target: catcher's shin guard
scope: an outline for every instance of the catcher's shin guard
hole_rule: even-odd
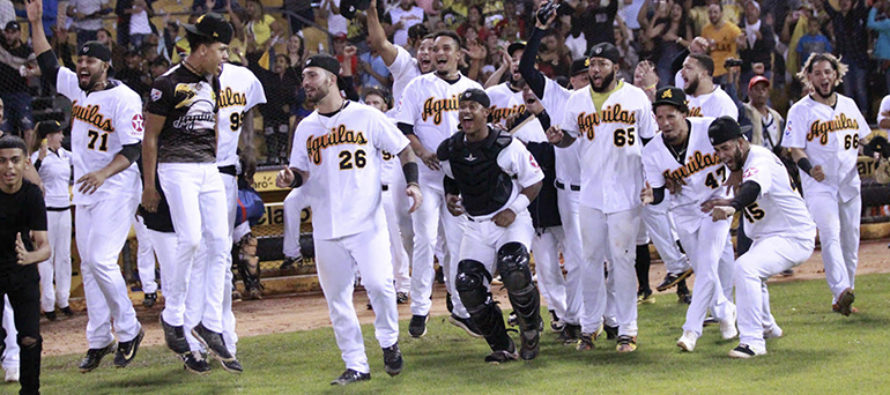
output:
[[[252,298],[257,299],[261,298],[261,294],[262,286],[260,282],[260,273],[259,260],[256,254],[257,239],[248,233],[239,243],[239,252],[237,261],[238,271],[241,278],[244,284],[245,290]]]
[[[455,285],[461,300],[468,311],[473,322],[494,351],[510,349],[511,341],[506,331],[502,313],[486,288],[485,280],[491,281],[491,275],[480,262],[471,260],[464,260],[459,262]]]
[[[541,321],[540,312],[540,296],[537,288],[533,282],[529,266],[529,254],[525,246],[515,241],[504,245],[497,251],[497,261],[498,269],[504,284],[508,291],[509,299],[518,318],[520,327],[524,330],[533,328],[538,329]]]

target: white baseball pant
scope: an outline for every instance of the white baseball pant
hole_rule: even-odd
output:
[[[491,220],[476,222],[468,221],[466,225],[466,231],[462,237],[459,260],[473,260],[483,264],[488,272],[492,274],[497,270],[497,252],[500,247],[511,242],[519,242],[528,249],[535,234],[530,213],[526,210],[516,216],[512,224],[506,227],[500,227]]]
[[[398,313],[393,282],[393,274],[388,238],[381,209],[372,220],[376,222],[373,228],[356,234],[334,239],[325,240],[314,238],[316,257],[316,267],[320,284],[326,299],[337,344],[341,351],[341,356],[347,368],[367,374],[370,370],[365,352],[361,328],[353,303],[354,275],[357,267],[371,303],[375,316],[375,336],[381,348],[390,347],[398,341]]]
[[[103,200],[85,205],[77,205],[75,215],[75,239],[81,259],[81,271],[88,316],[86,335],[89,348],[102,348],[108,346],[114,339],[112,332],[112,321],[118,341],[125,342],[135,339],[141,329],[132,304],[128,296],[127,288],[118,263],[118,258],[128,235],[141,191],[133,191],[132,195]]]
[[[619,330],[619,335],[637,336],[637,285],[635,267],[636,239],[641,223],[641,209],[637,207],[633,209],[607,214],[600,210],[582,206],[580,210],[581,232],[583,241],[584,257],[582,272],[584,280],[584,294],[583,313],[581,319],[582,332],[588,334],[595,333],[603,322],[603,317],[606,311],[607,295],[604,274],[604,263],[607,259],[610,263],[609,276],[613,277],[615,296],[615,315]]]
[[[814,249],[814,240],[779,236],[773,236],[754,241],[750,249],[744,254],[738,258],[735,264],[734,281],[736,292],[736,301],[738,312],[738,327],[740,334],[740,343],[749,345],[753,349],[766,350],[763,331],[769,329],[776,324],[769,312],[769,296],[765,282],[769,277],[800,264],[810,257]]]
[[[691,266],[689,261],[676,244],[670,215],[667,210],[667,204],[663,203],[655,206],[649,205],[644,206],[642,213],[642,220],[648,235],[664,263],[666,270],[670,273],[677,274],[689,269]]]
[[[405,191],[407,186],[403,176],[399,174],[391,185],[387,185],[387,189],[383,191],[382,197],[393,261],[396,292],[410,292],[411,281],[410,276],[410,258],[413,253],[413,231],[409,209],[413,203]]]
[[[138,272],[143,291],[146,295],[157,291],[158,287],[155,275],[155,268],[156,262],[155,253],[155,249],[147,235],[148,230],[141,216],[137,216],[134,225],[138,245],[137,262]]]
[[[854,288],[855,274],[858,263],[858,255],[860,232],[861,200],[860,195],[846,202],[840,201],[838,196],[826,193],[815,193],[806,195],[806,204],[817,226],[821,248],[826,280],[833,296],[832,303],[836,302],[837,297],[847,288]]]
[[[19,369],[20,365],[20,349],[17,340],[17,331],[14,322],[14,314],[8,296],[4,295],[4,308],[2,318],[2,323],[3,327],[6,332],[6,336],[3,340],[5,344],[5,349],[2,355],[2,366],[4,370],[15,369]]]
[[[692,299],[687,311],[683,330],[694,332],[697,336],[701,336],[705,317],[709,307],[713,313],[715,318],[722,321],[730,319],[735,308],[730,299],[725,298],[722,283],[718,271],[718,266],[724,265],[731,268],[733,263],[732,246],[729,234],[731,219],[714,222],[711,218],[707,217],[701,220],[698,228],[690,232],[686,229],[677,229],[681,242],[685,247],[687,254],[695,272],[695,278],[692,295]],[[730,259],[728,263],[723,262],[726,258]],[[729,251],[728,258],[725,251]]]
[[[563,261],[565,272],[566,315],[562,317],[567,324],[579,325],[583,306],[583,280],[582,271],[583,253],[579,212],[580,191],[576,191],[557,188],[557,204],[560,215],[564,235],[563,252]]]
[[[461,239],[465,231],[466,218],[462,216],[453,217],[447,209],[444,192],[439,188],[432,188],[426,185],[421,185],[423,200],[419,209],[413,213],[412,219],[414,230],[414,248],[412,261],[411,282],[411,311],[413,315],[425,315],[429,314],[431,303],[432,284],[434,279],[433,258],[440,221],[444,229],[448,254],[442,265],[446,283],[446,288],[451,295],[453,306],[453,314],[463,318],[468,318],[469,314],[459,298],[454,286]]]
[[[72,227],[71,209],[59,211],[47,210],[47,235],[51,250],[51,254],[48,260],[38,263],[38,271],[40,276],[41,294],[41,309],[45,312],[53,312],[56,306],[63,308],[69,306],[69,299],[72,273],[70,252]],[[55,280],[55,288],[53,284]]]
[[[199,266],[204,286],[204,311],[199,321],[209,330],[219,333],[223,331],[222,308],[225,290],[226,265],[231,248],[227,223],[229,217],[218,214],[228,211],[226,192],[218,169],[214,163],[159,163],[158,168],[158,177],[170,207],[171,218],[177,237],[175,260],[177,264],[172,265],[173,272],[163,278],[165,298],[165,307],[161,315],[166,323],[173,326],[183,326],[185,310],[191,272],[196,265],[199,246],[203,243],[207,245],[208,253]]]
[[[225,269],[225,279],[223,284],[222,313],[222,330],[223,338],[229,352],[235,355],[237,348],[236,320],[232,310],[232,287],[233,273],[231,269],[232,265],[232,240],[238,204],[238,196],[237,177],[227,174],[220,173],[225,191],[228,217],[227,222],[228,239],[230,242],[226,250]],[[197,326],[202,320],[207,310],[214,308],[215,299],[208,295],[207,289],[214,287],[208,285],[204,275],[212,258],[208,251],[209,245],[202,240],[190,276],[184,315],[184,328],[191,328]],[[202,349],[201,343],[191,335],[190,331],[186,331],[186,338],[192,351],[197,351]]]
[[[294,258],[302,256],[300,244],[300,237],[301,213],[304,208],[308,207],[307,200],[302,193],[303,188],[294,188],[288,193],[283,202],[283,219],[284,223],[283,246],[283,253],[285,257]]]
[[[612,269],[613,265],[608,262],[604,262],[608,272],[608,275],[605,279],[606,291],[606,304],[603,316],[603,324],[612,327],[618,327],[619,325],[617,318],[617,297],[615,281],[616,276],[613,274]]]
[[[559,260],[559,249],[565,239],[562,226],[554,226],[534,231],[534,236],[531,240],[531,248],[534,256],[538,287],[545,300],[549,310],[553,310],[560,319],[566,316],[566,282]]]

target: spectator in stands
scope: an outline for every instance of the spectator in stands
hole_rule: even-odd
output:
[[[274,17],[265,13],[262,4],[259,0],[248,0],[246,4],[248,19],[246,25],[248,35],[252,35],[254,41],[256,42],[257,46],[264,46],[272,36],[272,25],[275,21]]]
[[[304,41],[302,37],[298,35],[293,35],[289,37],[286,48],[287,52],[286,56],[287,56],[289,66],[298,70],[301,71],[304,63],[308,56],[304,46]]]
[[[388,36],[392,37],[391,41],[396,45],[406,45],[408,37],[408,29],[416,24],[426,22],[427,18],[424,10],[420,7],[416,6],[414,0],[400,0],[399,6],[386,13],[383,20],[384,24],[384,28]]]
[[[314,14],[311,0],[283,0],[283,9],[286,14],[293,34],[297,34],[310,22],[314,21]]]
[[[118,0],[115,8],[115,12],[118,16],[117,31],[117,43],[120,45],[129,49],[140,49],[146,36],[153,33],[153,29],[149,19],[154,15],[154,11],[151,5],[152,0]]]
[[[44,12],[42,18],[45,33],[48,39],[52,38],[54,33],[53,28],[58,25],[62,25],[58,21],[58,16],[59,0],[43,0],[43,6]],[[15,15],[27,19],[26,9],[22,8],[22,9],[15,10]],[[23,3],[20,1],[16,0],[15,3]],[[8,21],[0,25],[0,26],[4,26]]]
[[[407,43],[402,47],[407,51],[413,56],[415,56],[419,48],[421,43],[425,37],[430,33],[429,29],[423,24],[417,24],[408,29],[408,39]]]
[[[332,35],[348,34],[348,27],[349,21],[340,14],[340,7],[341,0],[323,0],[320,7],[320,11],[327,13],[327,22],[328,32]]]
[[[260,66],[258,62],[261,52],[247,53],[248,67],[257,77],[261,82],[264,88],[268,102],[259,106],[263,119],[263,127],[266,144],[266,164],[273,164],[288,163],[288,138],[290,130],[289,117],[291,111],[290,104],[296,100],[295,93],[296,87],[300,85],[300,77],[292,68],[288,67],[288,60],[286,55],[280,54],[275,57],[273,68],[271,71]]]
[[[647,20],[643,27],[643,38],[651,42],[650,46],[652,50],[650,57],[655,63],[661,86],[672,84],[672,65],[674,61],[685,49],[691,39],[691,26],[687,23],[683,8],[680,4],[669,2],[663,2],[658,5],[652,17]]]
[[[775,35],[771,26],[762,19],[760,6],[755,0],[749,0],[745,6],[745,13],[742,26],[743,38],[739,42],[739,55],[743,63],[740,84],[741,91],[739,96],[746,97],[748,82],[754,75],[764,75],[770,79],[772,75],[772,57],[775,46]]]
[[[36,57],[31,47],[22,41],[22,33],[18,22],[12,21],[5,26],[3,40],[0,40],[0,96],[5,104],[4,122],[1,126],[4,132],[16,134],[23,137],[29,150],[33,150],[35,141],[34,130],[34,121],[31,108],[32,99],[27,84],[27,76],[36,75]]]
[[[459,36],[466,37],[468,28],[469,29],[475,30],[479,42],[485,42],[490,34],[492,34],[485,25],[485,21],[481,6],[472,6],[468,8],[467,20],[456,29]]]
[[[378,52],[372,48],[371,50],[362,54],[358,58],[358,69],[362,71],[361,84],[363,89],[374,87],[382,89],[391,87],[393,82],[393,78],[389,69]],[[369,48],[371,46],[369,42]]]
[[[785,120],[779,113],[768,105],[770,93],[770,83],[769,79],[763,76],[756,76],[749,81],[748,92],[749,101],[742,105],[752,125],[752,129],[751,144],[763,146],[773,151],[778,153],[777,149],[781,146],[784,129]]]
[[[634,67],[639,63],[639,57],[633,43],[632,32],[624,24],[620,24],[616,21],[614,25],[614,32],[616,40],[616,46],[620,55],[619,59],[620,67],[619,73],[620,77],[628,81],[633,81]],[[583,59],[586,57],[582,55],[581,57],[573,56],[574,59]]]
[[[867,80],[869,42],[866,28],[869,9],[865,6],[865,0],[839,0],[840,10],[835,10],[827,1],[822,0],[825,11],[829,15],[834,32],[835,53],[841,57],[848,66],[848,70],[843,79],[844,93],[855,100],[860,110],[865,114],[869,112],[866,78]]]
[[[503,19],[496,24],[494,29],[496,34],[509,42],[519,39],[518,34],[525,32],[525,21],[522,14],[518,11],[517,4],[519,2],[509,1],[505,1],[503,7]],[[513,27],[508,29],[508,25]]]
[[[108,0],[69,0],[67,11],[67,16],[73,20],[73,25],[77,35],[77,43],[78,47],[82,46],[85,42],[96,40],[98,32],[103,27],[102,16],[108,14],[112,11]]]
[[[725,20],[723,13],[723,5],[719,4],[710,4],[708,7],[708,18],[709,22],[703,27],[701,35],[705,38],[709,40],[710,48],[710,55],[714,62],[714,72],[713,77],[718,83],[722,83],[727,70],[724,65],[727,58],[739,58],[737,46],[739,39],[742,35],[741,31],[738,26]]]
[[[156,79],[168,71],[170,67],[170,62],[166,58],[162,57],[157,57],[153,62],[149,63],[149,73],[152,80]]]
[[[810,18],[807,21],[807,33],[801,37],[798,41],[796,49],[799,61],[798,67],[806,61],[812,53],[829,53],[834,50],[829,39],[821,32],[818,19]]]
[[[556,26],[564,38],[566,47],[570,50],[572,59],[577,59],[586,57],[588,45],[587,40],[579,24],[571,24],[572,17],[569,15],[563,15],[559,17],[560,23]]]
[[[541,40],[538,59],[539,59],[538,66],[541,72],[549,78],[554,78],[557,76],[565,76],[569,74],[572,60],[571,61],[570,52],[556,32],[552,30],[547,32]]]
[[[890,1],[886,0],[877,0],[869,12],[867,27],[877,32],[878,36],[874,46],[874,56],[879,63],[880,70],[885,74],[885,82],[887,91],[890,92]]]
[[[125,61],[123,66],[116,66],[119,68],[115,72],[115,78],[119,80],[132,89],[142,97],[146,98],[151,86],[153,80],[145,69],[144,59],[139,51],[128,51],[124,56]]]
[[[96,41],[106,46],[111,50],[112,56],[111,63],[112,67],[118,66],[119,67],[125,63],[125,56],[127,52],[126,47],[117,44],[112,38],[111,32],[103,27],[98,30],[96,36],[95,42]]]
[[[614,44],[615,40],[612,27],[618,10],[618,0],[609,0],[607,5],[603,6],[603,2],[599,1],[589,1],[586,8],[583,7],[583,1],[576,11],[576,16],[571,24],[581,26],[587,42],[588,50],[594,45],[601,42],[608,42]]]

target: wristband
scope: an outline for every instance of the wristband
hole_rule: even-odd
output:
[[[526,210],[530,203],[528,197],[524,194],[520,193],[519,195],[508,208],[516,214],[518,214]]]
[[[419,178],[419,170],[417,162],[406,162],[402,167],[403,173],[407,184],[409,185],[413,184],[419,186],[418,180]]]
[[[289,186],[291,187],[289,188],[296,188],[302,185],[303,184],[303,180],[302,175],[298,172],[294,171],[294,179]]]
[[[812,166],[810,162],[807,157],[803,157],[797,161],[797,164],[799,168],[809,175],[812,168]]]

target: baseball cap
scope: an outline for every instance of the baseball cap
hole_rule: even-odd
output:
[[[342,0],[339,7],[341,12],[341,16],[347,19],[352,19],[358,11],[363,10],[367,10],[370,5],[370,0]]]
[[[748,90],[751,90],[756,83],[764,82],[766,83],[768,88],[771,86],[769,79],[762,75],[757,75],[750,79],[749,83],[748,84]]]
[[[476,88],[470,88],[461,94],[459,100],[460,102],[469,101],[474,101],[480,104],[486,108],[490,107],[490,100],[487,94],[483,90]]]
[[[686,95],[683,90],[672,86],[668,86],[658,90],[655,94],[655,99],[652,105],[653,109],[660,105],[671,105],[683,112],[688,111]]]
[[[507,48],[507,52],[509,56],[513,55],[514,51],[520,50],[524,50],[526,47],[526,43],[524,42],[518,41],[520,42],[514,42],[510,44]]]
[[[340,33],[333,36],[334,41],[335,40],[347,40],[348,37],[346,33]]]
[[[214,39],[214,40],[228,45],[231,40],[233,35],[233,30],[231,24],[227,21],[219,14],[211,12],[201,16],[197,19],[195,24],[185,24],[184,27],[186,31],[193,34]]]
[[[87,56],[94,57],[104,62],[110,62],[112,55],[111,51],[106,45],[102,44],[97,41],[89,41],[82,46],[78,52],[78,56]]]
[[[574,76],[580,73],[587,72],[589,67],[589,60],[587,58],[574,60],[571,66],[570,71],[570,76]]]
[[[5,26],[5,30],[20,30],[20,26],[19,23],[13,20],[14,21],[9,21]]]
[[[607,59],[614,63],[619,63],[620,55],[618,50],[613,44],[606,42],[602,42],[593,46],[588,53],[588,58],[595,58],[595,57]]]
[[[310,57],[306,62],[304,67],[318,67],[328,71],[335,75],[339,76],[340,66],[340,62],[335,58],[329,55],[325,54],[317,54]]]
[[[57,120],[45,120],[47,121],[42,121],[37,124],[37,132],[38,138],[42,139],[50,134],[55,133],[63,131],[61,125]]]
[[[711,144],[715,146],[742,136],[742,131],[740,126],[736,120],[728,116],[721,116],[713,121],[708,128],[708,133]]]

